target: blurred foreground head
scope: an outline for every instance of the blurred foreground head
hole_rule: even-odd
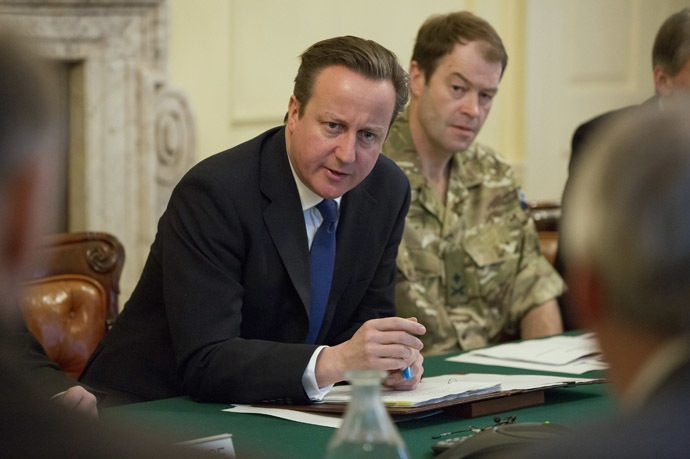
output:
[[[592,142],[595,148],[587,152],[574,177],[571,203],[563,217],[565,230],[564,251],[571,290],[585,327],[594,328],[603,324],[616,324],[662,340],[690,332],[690,100],[680,99],[660,110],[637,111],[621,119],[596,142]],[[596,302],[602,303],[597,311]]]
[[[9,309],[17,309],[12,300],[18,285],[30,263],[29,248],[41,231],[49,229],[53,209],[51,198],[54,194],[58,151],[55,95],[53,69],[22,43],[26,39],[10,30],[7,25],[0,24],[0,315],[1,321]]]

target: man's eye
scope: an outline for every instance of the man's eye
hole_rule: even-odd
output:
[[[325,125],[326,125],[328,129],[333,130],[337,130],[339,127],[338,123],[332,122],[326,122]]]
[[[360,134],[360,135],[364,140],[368,141],[372,141],[376,139],[376,135],[373,133],[366,131],[362,131]]]
[[[483,99],[481,100],[487,101],[487,102],[492,100],[494,96],[493,94],[483,93],[481,93],[480,96]]]

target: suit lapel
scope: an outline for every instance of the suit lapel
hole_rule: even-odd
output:
[[[263,212],[265,224],[291,280],[296,289],[308,315],[310,304],[309,252],[304,219],[298,192],[290,167],[284,142],[284,129],[280,129],[268,140],[261,150],[260,169],[260,188],[267,200]],[[375,210],[377,201],[367,190],[365,181],[344,195],[342,200],[336,236],[336,259],[328,304],[316,343],[322,343],[332,323],[336,307],[353,271],[352,267],[361,262],[356,258],[366,255],[362,247],[363,241],[368,241],[371,229],[370,218]]]
[[[261,150],[260,166],[260,189],[268,201],[265,205],[263,213],[265,224],[291,280],[308,314],[310,298],[309,271],[309,257],[306,230],[298,192],[291,171],[286,151],[284,129],[279,130],[269,139]]]

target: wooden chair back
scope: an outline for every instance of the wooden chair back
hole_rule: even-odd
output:
[[[125,258],[123,245],[111,234],[95,232],[57,234],[46,237],[35,248],[40,266],[36,268],[24,285],[20,299],[20,306],[29,331],[39,340],[49,357],[58,364],[65,373],[75,378],[79,377],[90,355],[118,315],[119,281]]]

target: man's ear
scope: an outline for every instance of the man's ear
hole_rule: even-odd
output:
[[[657,93],[663,97],[669,96],[673,91],[672,83],[671,79],[661,66],[658,65],[654,67],[653,72],[654,83],[656,88]]]
[[[289,102],[287,115],[286,126],[290,133],[294,132],[295,125],[299,117],[299,111],[301,104],[297,99],[295,95],[291,95]]]
[[[422,91],[426,81],[424,73],[420,68],[416,61],[411,61],[409,69],[410,90],[413,95],[418,96]]]
[[[569,291],[569,297],[577,323],[582,328],[590,329],[595,328],[605,315],[605,303],[603,291],[601,283],[595,269],[588,265],[581,265],[568,268],[567,274]]]

